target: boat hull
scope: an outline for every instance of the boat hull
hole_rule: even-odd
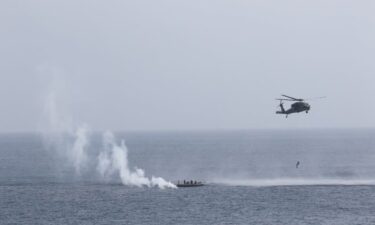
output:
[[[198,187],[203,186],[205,185],[201,183],[199,184],[176,184],[177,187]]]

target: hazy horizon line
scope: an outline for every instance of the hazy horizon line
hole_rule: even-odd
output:
[[[375,127],[311,127],[301,128],[303,127],[287,128],[276,127],[272,128],[216,128],[218,129],[212,128],[197,128],[193,129],[189,128],[183,129],[124,129],[118,130],[120,129],[93,129],[89,132],[96,133],[101,133],[109,130],[115,133],[151,133],[158,132],[162,133],[194,132],[236,132],[259,131],[287,131],[310,130],[375,130]],[[68,132],[61,131],[53,132],[49,132],[34,130],[17,130],[15,131],[0,131],[0,134],[27,134],[50,133],[70,133]]]

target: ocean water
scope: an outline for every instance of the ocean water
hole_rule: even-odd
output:
[[[125,139],[128,152],[127,162],[130,169],[143,168],[145,177],[157,176],[173,182],[180,180],[198,180],[206,183],[204,187],[186,188],[165,188],[125,185],[120,177],[113,176],[109,179],[102,179],[98,174],[96,162],[97,156],[103,147],[101,134],[95,133],[90,135],[86,149],[87,156],[84,164],[78,174],[68,157],[64,156],[74,138],[58,140],[51,145],[45,137],[38,134],[0,134],[0,224],[349,224],[375,224],[375,130],[305,130],[283,131],[260,130],[256,131],[152,132],[114,133],[117,140]],[[296,161],[300,161],[300,165],[296,169]]]

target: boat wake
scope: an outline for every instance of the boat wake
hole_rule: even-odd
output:
[[[215,184],[233,186],[252,186],[256,187],[279,186],[313,186],[330,185],[328,186],[341,185],[355,186],[358,185],[375,185],[375,179],[352,179],[318,178],[317,179],[311,178],[305,178],[307,179],[299,178],[278,178],[276,179],[245,179],[247,180],[240,179],[236,180],[224,179],[220,179],[212,180],[211,183]]]

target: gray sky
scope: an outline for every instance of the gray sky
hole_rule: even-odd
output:
[[[375,1],[317,0],[313,1],[217,0],[182,1],[178,0],[96,1],[28,1],[6,0],[0,2],[0,119],[0,131],[34,131],[47,118],[44,113],[46,97],[51,91],[55,93],[59,113],[64,117],[71,118],[75,124],[86,123],[93,129],[130,130],[203,129],[221,129],[351,127],[375,127],[375,62]],[[309,114],[295,114],[286,119],[281,115],[274,114],[278,102],[273,99],[283,93],[298,97],[329,96],[324,100],[311,102],[312,108]]]

